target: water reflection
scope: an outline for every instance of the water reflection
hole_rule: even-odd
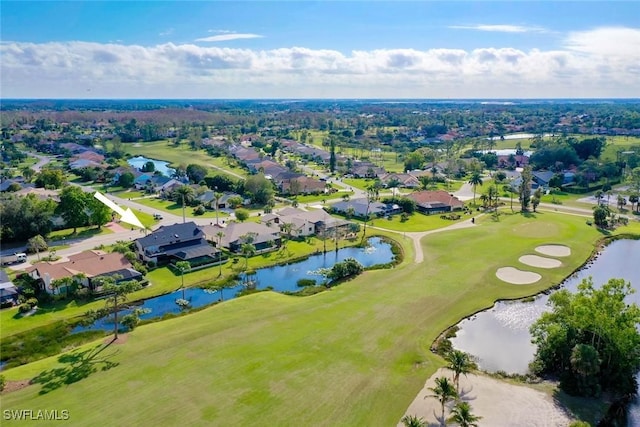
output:
[[[477,357],[480,368],[492,372],[500,370],[509,373],[526,373],[529,362],[533,360],[536,348],[530,341],[529,326],[540,317],[543,311],[548,309],[547,304],[549,295],[539,295],[533,302],[499,302],[491,309],[463,321],[458,325],[460,329],[456,337],[451,340],[454,348],[467,352]],[[563,286],[573,292],[577,290],[577,286],[582,280],[591,276],[596,287],[600,286],[611,278],[621,278],[633,285],[637,292],[628,297],[628,301],[640,304],[640,269],[637,265],[640,261],[640,240],[618,240],[606,247],[594,261],[564,282]],[[631,406],[630,425],[640,425],[640,404],[636,399],[636,404]]]
[[[134,167],[139,170],[148,162],[152,162],[154,164],[155,170],[159,172],[168,177],[171,177],[175,171],[174,169],[168,167],[169,163],[165,161],[156,160],[147,158],[143,156],[136,156],[128,160],[128,164]]]
[[[277,292],[295,292],[301,289],[297,285],[297,281],[302,278],[315,279],[318,284],[322,284],[323,278],[317,275],[317,270],[321,268],[329,268],[339,261],[349,258],[355,258],[365,267],[392,262],[393,256],[390,244],[378,238],[369,238],[365,248],[351,247],[312,256],[300,262],[267,268],[258,269],[253,279],[257,280],[256,289],[261,290],[271,288]],[[197,308],[237,297],[238,293],[244,289],[244,285],[240,284],[219,290],[208,290],[197,288],[189,288],[184,290],[184,297],[189,303],[190,308]],[[138,307],[152,310],[140,316],[142,320],[161,317],[167,314],[179,314],[182,310],[176,303],[176,299],[182,299],[183,290],[178,290],[174,292],[145,300]],[[96,320],[91,326],[79,326],[73,329],[73,333],[85,330],[110,330],[114,328],[113,315]],[[118,313],[120,318],[133,310],[124,310]],[[216,267],[213,279],[218,271]]]

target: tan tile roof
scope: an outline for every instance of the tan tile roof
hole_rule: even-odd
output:
[[[69,256],[69,261],[52,263],[48,262],[37,263],[25,271],[30,272],[36,270],[41,278],[48,274],[52,280],[57,280],[66,277],[70,277],[80,273],[84,274],[88,277],[93,277],[109,273],[128,268],[132,268],[132,264],[121,253],[105,253],[101,251],[86,251],[81,253]]]
[[[418,204],[428,204],[438,202],[454,207],[463,207],[464,204],[458,199],[447,192],[443,190],[439,190],[435,191],[421,191],[410,193],[407,197],[413,200]]]

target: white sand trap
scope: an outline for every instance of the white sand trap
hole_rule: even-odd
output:
[[[496,276],[501,280],[513,284],[531,284],[536,282],[540,280],[542,276],[537,273],[519,270],[513,267],[501,267],[496,272]]]
[[[479,426],[506,427],[518,426],[543,427],[568,426],[572,420],[565,409],[558,404],[552,396],[522,385],[516,385],[494,379],[487,376],[474,374],[459,377],[462,400],[468,402],[472,408],[472,413],[483,418],[479,422]],[[428,389],[435,386],[435,377],[451,377],[451,371],[444,369],[440,369],[430,378],[426,382],[424,386],[407,409],[406,414],[423,418],[431,427],[440,425],[441,410],[440,403],[434,398],[430,396],[434,393]],[[446,405],[445,416],[449,416],[452,403]],[[398,422],[397,427],[405,425]]]
[[[542,245],[535,248],[535,251],[545,255],[557,257],[563,257],[571,255],[571,250],[569,247],[561,245]]]
[[[539,256],[537,255],[525,255],[521,257],[520,256],[519,261],[524,264],[535,267],[548,269],[560,267],[562,264],[562,262],[558,260]]]

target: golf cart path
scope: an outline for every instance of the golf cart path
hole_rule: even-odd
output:
[[[380,227],[371,227],[373,228],[404,235],[412,239],[413,241],[415,253],[414,262],[419,263],[423,262],[424,258],[424,255],[421,243],[421,239],[427,235],[447,231],[472,227],[476,225],[472,220],[473,218],[459,222],[443,228],[420,232],[402,232],[394,230],[391,230]],[[484,214],[476,215],[476,218],[481,216]]]

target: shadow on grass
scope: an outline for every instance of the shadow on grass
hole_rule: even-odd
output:
[[[31,382],[35,384],[42,384],[42,388],[39,393],[41,395],[46,394],[63,386],[77,382],[88,377],[99,370],[106,371],[119,365],[119,363],[109,360],[119,352],[115,351],[99,357],[100,353],[109,347],[110,344],[99,345],[91,349],[61,355],[58,359],[64,366],[41,372]]]
[[[86,239],[99,235],[105,232],[105,230],[103,227],[97,228],[92,227],[75,233],[72,231],[66,234],[56,234],[52,236],[49,242],[49,246],[54,245],[57,243],[63,243],[67,240]]]
[[[553,393],[553,399],[557,406],[561,408],[570,417],[596,425],[604,417],[607,412],[608,405],[603,399],[579,397],[569,395],[562,390],[556,389]]]

